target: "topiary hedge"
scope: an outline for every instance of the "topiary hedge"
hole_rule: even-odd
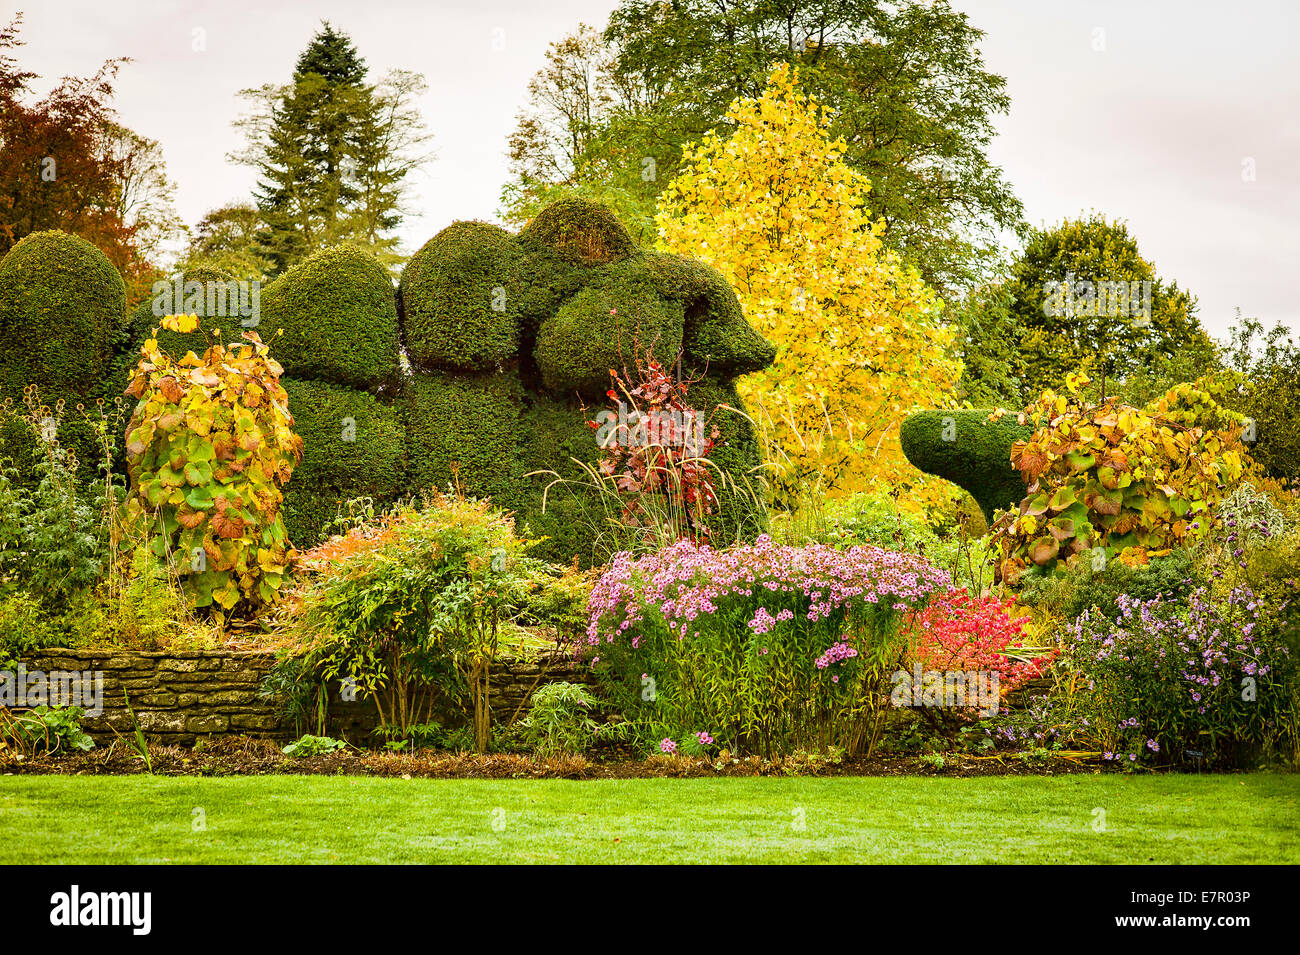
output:
[[[652,253],[645,256],[645,264],[652,281],[664,297],[683,304],[685,319],[682,348],[695,373],[709,373],[716,376],[735,376],[766,368],[775,358],[775,346],[764,338],[747,322],[735,293],[721,273],[707,264],[664,253]]]
[[[684,324],[684,307],[679,303],[662,297],[640,257],[594,271],[586,285],[540,325],[534,354],[545,387],[562,395],[575,392],[586,397],[597,397],[610,387],[610,368],[622,372],[650,349],[664,363],[672,362],[681,348]]]
[[[552,559],[590,561],[605,553],[600,543],[610,532],[605,500],[588,487],[580,462],[595,465],[599,453],[589,422],[604,405],[612,371],[631,371],[648,350],[665,366],[681,358],[685,373],[705,379],[691,388],[697,411],[709,417],[719,401],[741,407],[734,386],[735,376],[770,364],[775,350],[746,323],[733,291],[717,271],[681,258],[639,251],[615,216],[602,206],[581,200],[565,200],[548,207],[516,236],[482,223],[457,223],[433,237],[409,263],[400,283],[402,337],[416,370],[398,399],[406,426],[412,490],[457,483],[469,495],[488,496],[514,512],[525,534],[548,538],[537,553]],[[711,457],[727,474],[716,481],[724,505],[719,538],[754,536],[761,517],[750,488],[760,456],[752,428],[742,415],[725,411],[713,416],[723,435]],[[551,470],[563,480],[536,474]]]
[[[325,382],[285,378],[281,380],[287,394],[296,433],[304,439],[303,456],[286,488],[284,506],[285,524],[291,541],[299,549],[312,546],[322,540],[322,529],[337,516],[341,504],[353,498],[370,497],[378,507],[397,499],[405,490],[406,462],[406,433],[398,411],[366,392]]]
[[[118,272],[100,250],[81,238],[59,231],[33,233],[18,242],[0,262],[0,384],[0,398],[17,414],[27,414],[24,393],[32,384],[53,425],[60,444],[74,453],[82,465],[77,473],[88,481],[96,478],[102,453],[95,425],[101,414],[97,403],[102,400],[110,417],[105,425],[116,434],[125,421],[114,402],[125,386],[124,375],[114,375],[114,346],[125,337],[125,287]],[[21,481],[35,480],[33,465],[38,444],[29,425],[8,414],[0,424],[0,455],[10,460]]]
[[[1019,425],[1014,415],[1005,415],[997,421],[988,421],[992,409],[962,410],[932,410],[915,413],[905,419],[900,430],[901,447],[908,460],[919,469],[946,479],[968,491],[973,496],[990,524],[995,510],[1008,508],[1023,499],[1027,491],[1019,472],[1009,463],[1013,442],[1030,438],[1034,429],[1027,425]]]
[[[126,289],[119,274],[102,252],[81,238],[57,230],[31,234],[18,242],[0,262],[0,335],[5,347],[0,355],[0,396],[18,401],[29,383],[38,385],[44,398],[85,398],[96,390],[110,361],[112,341],[124,322]]]
[[[545,208],[520,231],[519,243],[529,250],[542,249],[552,251],[563,261],[573,265],[589,267],[613,262],[637,254],[637,248],[626,228],[612,211],[598,203],[582,199],[570,198],[556,201]]]
[[[412,364],[424,370],[446,369],[472,371],[488,370],[515,356],[519,343],[518,297],[515,293],[521,251],[512,235],[499,227],[477,222],[456,222],[428,241],[412,258],[402,273],[398,294],[404,345]]]
[[[155,284],[152,295],[135,310],[130,323],[131,359],[134,366],[135,351],[154,329],[158,327],[157,340],[161,349],[178,358],[192,350],[199,357],[214,340],[227,344],[240,341],[246,318],[239,313],[236,285],[232,289],[233,277],[219,270],[203,267],[198,267]],[[187,333],[158,328],[161,317],[168,314],[190,314],[199,316],[198,328]]]
[[[504,504],[514,501],[519,486],[518,450],[520,441],[519,418],[523,403],[523,389],[516,375],[505,373],[471,375],[442,372],[417,372],[407,381],[399,401],[407,435],[411,490],[415,491],[436,488],[444,490],[454,483],[470,496],[491,497]]]
[[[398,324],[395,293],[390,278],[373,255],[361,249],[339,246],[320,251],[294,266],[261,291],[259,333],[290,377],[327,381],[376,392],[392,386],[398,377]]]

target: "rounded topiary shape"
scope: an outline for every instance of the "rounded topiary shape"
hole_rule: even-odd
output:
[[[594,266],[613,262],[635,255],[636,246],[626,228],[613,212],[601,204],[584,199],[570,198],[556,201],[541,211],[520,232],[519,241],[527,249],[552,249],[563,261],[580,266]]]
[[[539,327],[534,355],[545,386],[556,393],[594,396],[604,393],[610,386],[610,371],[630,367],[648,351],[665,364],[675,361],[682,344],[684,313],[683,304],[662,297],[642,259],[638,258],[600,270],[584,288],[566,302]]]
[[[322,539],[325,526],[336,518],[342,504],[354,498],[370,497],[378,507],[399,497],[405,486],[405,429],[397,410],[364,391],[324,382],[283,378],[296,433],[303,438],[303,454],[285,490],[284,510],[286,530],[297,548],[311,547]]]
[[[226,345],[241,340],[241,334],[256,318],[240,315],[240,291],[236,280],[228,274],[213,268],[195,267],[180,275],[154,283],[150,296],[136,308],[130,323],[130,336],[133,352],[156,328],[159,348],[178,358],[190,351],[201,357],[214,340]],[[199,317],[198,327],[193,332],[179,332],[159,327],[162,316],[169,314],[193,314]],[[249,302],[249,292],[244,290],[245,303]]]
[[[909,461],[920,470],[946,479],[968,491],[980,507],[986,519],[991,522],[995,510],[1008,508],[1025,497],[1026,487],[1019,473],[1010,463],[1011,448],[1014,442],[1027,439],[1034,432],[1031,426],[1018,424],[1014,415],[1005,415],[997,421],[988,421],[992,409],[933,410],[914,413],[904,420],[900,430],[901,447]]]
[[[0,263],[0,339],[5,343],[0,359],[0,396],[20,400],[27,384],[39,385],[43,400],[85,398],[102,379],[111,356],[111,343],[125,318],[125,289],[121,276],[102,252],[84,240],[59,230],[30,234],[14,246]]]
[[[519,341],[519,304],[516,290],[520,250],[513,235],[500,228],[486,223],[468,221],[455,223],[435,235],[415,254],[402,272],[398,295],[403,340],[411,362],[419,368],[482,371],[496,367],[516,354]]]
[[[319,251],[281,275],[260,293],[260,320],[254,328],[290,377],[322,380],[374,391],[396,381],[398,369],[398,325],[395,294],[390,278],[372,254],[356,247],[339,246]]]
[[[508,507],[507,500],[518,488],[519,415],[523,402],[523,391],[517,375],[502,373],[471,375],[442,372],[417,372],[408,380],[399,401],[407,435],[410,489],[416,491],[457,486],[469,496],[494,498]]]
[[[684,357],[693,370],[706,371],[712,376],[726,378],[763,369],[775,361],[776,347],[756,331],[747,321],[733,289],[721,273],[705,263],[666,253],[653,253],[646,256],[646,264],[663,296],[683,304],[685,311],[684,337],[682,347]]]

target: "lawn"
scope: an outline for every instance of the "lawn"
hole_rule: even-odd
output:
[[[265,776],[214,778],[0,776],[0,863],[283,863],[616,862],[1265,863],[1300,863],[1300,775],[1258,774],[1244,776],[1161,776],[1075,775],[1058,777],[653,779],[597,781],[535,780],[506,781],[393,779],[313,776]]]

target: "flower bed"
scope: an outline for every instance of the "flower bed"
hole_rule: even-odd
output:
[[[685,753],[715,745],[741,752],[783,753],[840,746],[851,754],[868,750],[879,727],[889,676],[904,660],[910,640],[905,618],[950,584],[949,576],[920,557],[867,546],[842,551],[823,545],[785,546],[763,535],[753,544],[720,551],[685,540],[645,557],[617,556],[595,586],[589,603],[590,623],[580,649],[642,739],[664,749],[666,741],[678,744]]]

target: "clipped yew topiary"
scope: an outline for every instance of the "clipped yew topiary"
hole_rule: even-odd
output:
[[[636,246],[626,228],[612,211],[598,203],[583,199],[572,198],[558,200],[545,208],[520,231],[519,241],[527,250],[544,249],[553,250],[563,261],[580,266],[594,266],[609,263],[631,256],[637,252]]]
[[[513,235],[498,227],[480,222],[455,222],[428,241],[412,258],[402,273],[398,294],[404,345],[412,364],[424,370],[445,369],[471,371],[488,370],[515,356],[519,343],[518,297],[515,293],[521,252]]]
[[[378,509],[398,498],[405,490],[406,434],[397,410],[364,391],[325,382],[285,379],[281,382],[287,394],[295,429],[304,442],[302,457],[285,492],[284,509],[286,530],[297,549],[313,546],[323,538],[323,529],[338,516],[341,506],[353,498],[370,498]]]
[[[988,420],[993,409],[968,409],[964,410],[930,410],[914,413],[905,419],[900,430],[901,447],[908,460],[919,469],[946,479],[968,491],[976,501],[987,520],[992,523],[994,510],[1007,508],[1023,499],[1027,489],[1019,473],[1011,464],[1011,448],[1016,441],[1028,439],[1033,433],[1033,427],[1018,424],[1014,415],[1005,415],[996,421]]]
[[[57,230],[30,234],[14,246],[0,263],[0,335],[5,345],[0,357],[0,397],[20,400],[27,385],[36,384],[47,403],[58,399],[79,400],[88,397],[101,382],[110,360],[113,337],[125,320],[125,290],[122,278],[103,253],[83,239]]]
[[[716,408],[720,402],[744,411],[734,388],[735,376],[770,364],[775,349],[746,323],[733,290],[716,270],[678,257],[641,252],[610,210],[583,200],[563,200],[546,208],[516,236],[480,222],[457,223],[438,234],[410,261],[399,285],[402,337],[415,370],[397,399],[407,431],[409,491],[452,486],[514,511],[524,536],[546,539],[534,553],[552,560],[592,563],[618,547],[621,532],[610,525],[624,505],[594,490],[588,470],[601,462],[591,421],[611,384],[611,369],[624,375],[650,357],[668,368],[679,361],[686,377],[702,380],[690,387],[695,408],[720,429],[709,458],[719,470],[718,540],[754,536],[762,523],[757,501],[758,444],[744,414]]]
[[[390,386],[398,379],[398,324],[395,293],[390,279],[374,255],[354,247],[338,246],[320,251],[290,269],[261,291],[258,330],[290,377],[327,381],[376,392]]]
[[[406,428],[411,490],[416,491],[434,488],[445,490],[454,483],[467,495],[479,497],[490,496],[507,506],[516,499],[519,486],[518,450],[520,439],[519,418],[523,403],[523,389],[516,375],[505,373],[467,375],[444,372],[417,372],[408,380],[399,401]]]
[[[622,370],[650,350],[664,361],[673,361],[681,347],[684,322],[684,306],[661,295],[639,257],[594,272],[589,283],[540,326],[534,355],[545,386],[558,394],[576,393],[592,398],[609,389],[610,369]]]
[[[682,350],[693,371],[719,376],[733,376],[759,370],[770,365],[775,358],[775,347],[748,324],[734,291],[720,272],[707,264],[668,254],[652,253],[645,256],[645,265],[653,282],[664,297],[682,304],[685,311]]]

